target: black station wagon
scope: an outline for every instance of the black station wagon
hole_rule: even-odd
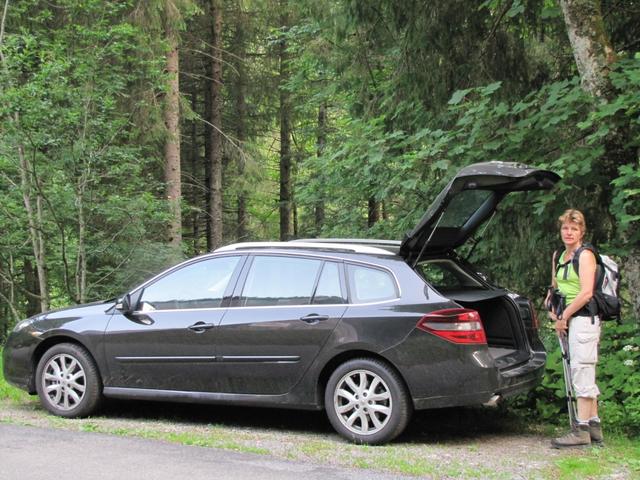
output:
[[[120,299],[49,312],[19,322],[10,335],[4,351],[4,376],[9,382],[39,396],[45,409],[64,417],[86,416],[95,411],[103,397],[312,409],[325,409],[332,426],[343,436],[355,442],[375,444],[391,440],[404,430],[414,409],[486,404],[532,389],[541,379],[546,356],[538,336],[536,316],[528,299],[493,285],[454,252],[492,215],[501,199],[510,192],[549,189],[560,179],[555,173],[512,163],[490,162],[464,167],[436,199],[416,228],[402,242],[363,240],[312,240],[274,243],[243,243],[227,246],[177,265],[149,280]]]

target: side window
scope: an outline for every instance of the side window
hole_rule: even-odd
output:
[[[343,297],[340,279],[340,273],[339,264],[332,262],[325,262],[312,303],[315,304],[341,304],[346,303]]]
[[[352,298],[354,303],[362,303],[388,300],[398,298],[398,293],[395,282],[391,274],[384,270],[356,265],[348,265],[348,273]]]
[[[245,283],[241,297],[241,306],[306,305],[310,302],[322,263],[320,260],[279,256],[255,256]]]
[[[142,310],[167,310],[197,308],[215,308],[220,307],[224,294],[233,273],[241,257],[237,256],[229,256],[200,261],[196,263],[190,264],[171,273],[145,288],[141,300]]]

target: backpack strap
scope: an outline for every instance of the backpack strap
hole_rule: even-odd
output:
[[[557,272],[560,269],[564,269],[563,274],[563,279],[566,280],[568,276],[568,267],[571,262],[571,260],[564,262],[561,261],[561,255],[565,250],[564,245],[554,252],[554,278],[556,278]]]
[[[596,262],[597,266],[602,266],[603,264],[601,259],[595,247],[591,244],[585,243],[576,250],[572,259],[572,264],[575,272],[579,277],[579,257],[583,250],[587,250],[591,251],[594,255]]]

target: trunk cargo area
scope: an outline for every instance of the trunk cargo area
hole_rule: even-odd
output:
[[[490,353],[494,359],[499,369],[514,367],[529,360],[530,354],[518,308],[504,291],[498,291],[476,290],[477,291],[453,292],[447,292],[446,296],[463,306],[478,311],[482,320],[486,335]]]

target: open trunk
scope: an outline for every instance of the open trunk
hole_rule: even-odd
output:
[[[482,320],[490,353],[500,369],[512,367],[529,360],[530,351],[525,337],[522,320],[518,309],[514,301],[503,291],[477,291],[453,294],[449,292],[446,296],[454,300],[462,306],[478,311]]]
[[[529,360],[531,355],[531,344],[537,338],[527,301],[502,289],[490,285],[470,271],[470,267],[462,265],[459,260],[452,258],[427,258],[417,266],[416,271],[443,296],[454,301],[463,307],[478,311],[484,327],[490,352],[500,369],[510,368]]]

